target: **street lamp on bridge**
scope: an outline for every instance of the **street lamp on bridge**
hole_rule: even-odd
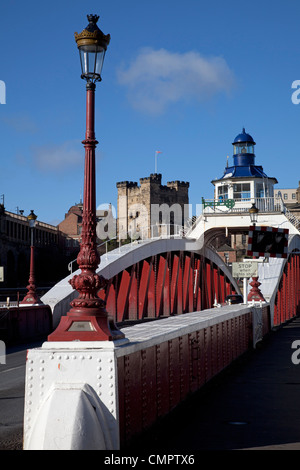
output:
[[[20,305],[42,304],[42,303],[38,297],[36,291],[35,279],[34,256],[34,231],[36,224],[37,217],[32,209],[30,213],[27,217],[30,229],[30,264],[29,283],[27,287],[28,292],[24,298],[20,303]]]
[[[110,34],[106,35],[97,27],[98,15],[86,15],[90,24],[79,34],[75,32],[75,39],[79,50],[81,66],[81,78],[86,80],[86,130],[84,143],[85,151],[84,187],[83,205],[82,234],[80,249],[77,260],[81,273],[75,276],[69,281],[72,286],[80,295],[71,302],[71,308],[67,315],[62,317],[56,330],[48,337],[48,341],[71,341],[75,340],[90,341],[103,341],[124,338],[124,334],[120,332],[106,311],[105,303],[96,293],[105,286],[106,281],[103,277],[96,274],[96,269],[101,261],[97,250],[96,235],[95,147],[98,143],[95,137],[95,94],[96,82],[101,80],[101,76],[104,58],[110,39]]]

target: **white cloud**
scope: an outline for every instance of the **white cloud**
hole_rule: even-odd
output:
[[[235,80],[234,75],[222,57],[203,58],[198,52],[174,53],[164,49],[156,50],[148,48],[141,50],[135,59],[128,67],[122,67],[118,72],[118,82],[127,87],[129,101],[135,109],[149,113],[158,114],[163,113],[170,104],[181,101],[203,101],[221,92],[229,93],[234,86]]]
[[[33,150],[33,159],[37,168],[42,171],[50,171],[57,172],[69,170],[82,164],[83,166],[84,158],[84,149],[80,142],[81,141],[67,141],[59,145],[49,145],[34,147]]]

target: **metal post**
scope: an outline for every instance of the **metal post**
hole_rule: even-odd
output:
[[[243,280],[243,290],[244,304],[247,304],[248,286],[248,278],[244,277]]]

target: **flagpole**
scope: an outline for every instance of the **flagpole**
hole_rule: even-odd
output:
[[[157,154],[162,152],[160,151],[156,151],[155,154],[155,174],[157,174]]]

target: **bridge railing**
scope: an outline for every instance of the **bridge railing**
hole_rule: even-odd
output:
[[[159,224],[156,224],[149,227],[136,227],[138,228],[129,232],[129,240],[123,241],[117,236],[113,237],[102,242],[101,244],[97,245],[97,248],[100,248],[105,245],[105,255],[109,254],[109,242],[116,241],[118,245],[118,251],[119,253],[128,251],[129,247],[131,248],[136,245],[140,243],[148,242],[152,240],[173,238],[180,237],[184,237],[187,229],[187,227],[181,225],[175,224],[168,224],[163,223]],[[77,258],[68,263],[68,271],[72,274],[74,265],[77,261]],[[191,221],[187,221],[187,226],[189,227]]]
[[[260,212],[269,213],[278,213],[283,212],[284,205],[281,199],[277,197],[267,197],[261,198],[256,197],[256,198],[231,199],[217,200],[211,199],[203,200],[203,213],[206,215],[215,215],[218,213],[222,214],[223,212],[230,213],[248,213],[251,206],[254,202]]]
[[[20,304],[16,301],[10,301],[10,300],[6,302],[0,302],[0,309],[6,308],[5,309],[13,307],[18,307],[19,305]]]

